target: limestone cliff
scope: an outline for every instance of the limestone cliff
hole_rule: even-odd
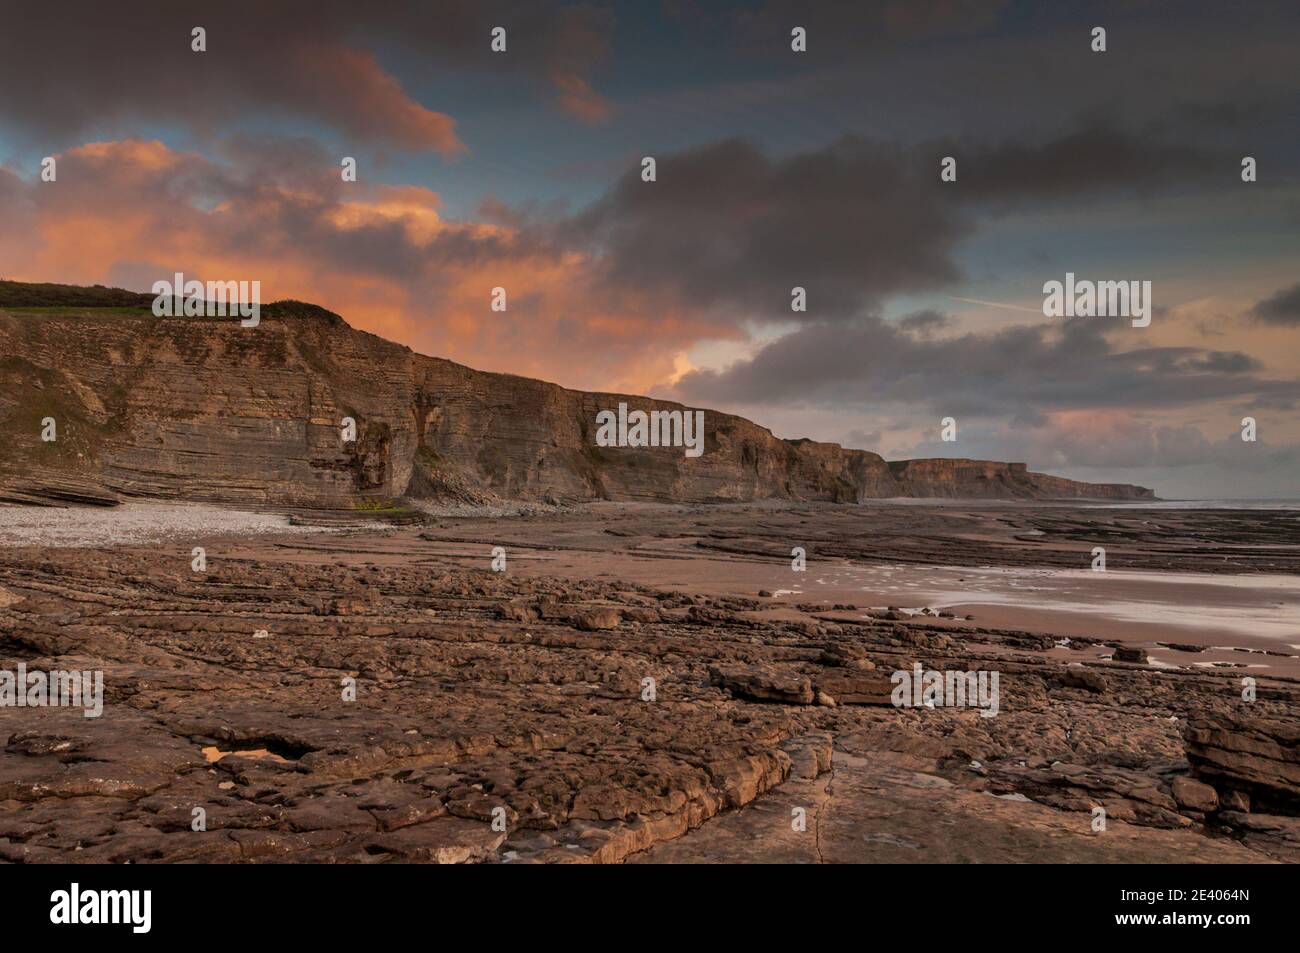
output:
[[[892,496],[1034,498],[1064,497],[1151,498],[1152,492],[1141,487],[1083,484],[1027,471],[1024,465],[961,460],[884,461],[878,454],[804,440],[783,440],[744,418],[707,410],[704,454],[689,459],[680,448],[633,449],[596,446],[596,416],[624,402],[636,410],[681,410],[680,405],[627,395],[578,392],[537,380],[473,370],[350,328],[339,316],[312,305],[286,301],[263,307],[260,326],[246,329],[235,319],[154,317],[146,297],[115,291],[111,307],[86,307],[83,294],[62,307],[34,307],[46,297],[21,285],[0,282],[0,486],[8,499],[110,500],[115,495],[316,507],[353,507],[377,499],[449,493],[532,500],[744,501],[771,498],[849,502]],[[356,442],[343,442],[340,426],[348,416],[356,421]],[[55,420],[57,440],[41,441],[42,420]]]

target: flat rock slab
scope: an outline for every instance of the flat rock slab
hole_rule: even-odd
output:
[[[1265,791],[1285,794],[1300,700],[1298,684],[1260,669],[1251,729],[1234,721],[1242,707],[1236,673],[1105,662],[1102,681],[1072,675],[1078,654],[1048,635],[913,616],[897,621],[835,599],[758,599],[750,573],[788,582],[790,534],[854,556],[879,515],[872,509],[751,510],[674,508],[644,517],[599,509],[339,534],[216,535],[94,548],[0,547],[0,669],[102,671],[103,716],[87,719],[78,708],[0,707],[0,860],[15,862],[619,862],[674,849],[734,856],[729,830],[755,859],[1054,860],[1294,859],[1300,849],[1287,801],[1266,802]],[[892,674],[916,670],[1001,673],[997,715],[959,705],[895,707],[887,696]],[[492,572],[490,553],[499,544],[510,553],[507,572]],[[1111,817],[1104,837],[1089,830],[1096,805]],[[191,546],[206,545],[206,569],[193,569]],[[1098,657],[1114,639],[1079,641]],[[806,831],[791,830],[793,809],[803,808]],[[131,518],[131,506],[90,512]],[[683,581],[650,583],[659,569]],[[1191,775],[1215,764],[1220,780]],[[743,553],[713,548],[732,540]]]
[[[1089,814],[1064,812],[1029,801],[966,790],[908,764],[910,759],[886,753],[867,758],[836,751],[832,771],[815,780],[792,779],[743,810],[721,816],[700,829],[629,858],[630,863],[1246,863],[1260,861],[1259,854],[1228,839],[1212,839],[1187,832],[1157,831],[1113,820],[1104,833],[1092,833]],[[796,811],[804,811],[804,830],[795,830]]]

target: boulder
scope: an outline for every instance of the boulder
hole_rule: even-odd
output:
[[[585,631],[609,630],[617,628],[621,620],[621,614],[619,609],[612,607],[587,607],[576,612],[573,617],[572,622],[578,628]]]
[[[1214,788],[1207,784],[1200,782],[1188,777],[1177,777],[1172,781],[1171,786],[1173,797],[1180,807],[1202,813],[1210,813],[1218,809],[1219,797]]]
[[[1061,677],[1061,683],[1064,687],[1081,689],[1095,693],[1104,693],[1108,687],[1108,683],[1104,675],[1097,671],[1079,666],[1071,666],[1066,668]]]
[[[892,705],[891,697],[893,686],[889,672],[878,670],[836,669],[817,674],[816,691],[830,695],[839,705]]]
[[[1300,720],[1240,714],[1198,718],[1189,722],[1184,733],[1185,751],[1195,777],[1215,788],[1226,801],[1228,792],[1243,792],[1256,810],[1285,815],[1300,815]]]
[[[787,673],[769,668],[729,669],[710,668],[710,682],[726,691],[734,697],[753,701],[800,705],[812,705],[815,697],[810,678],[796,673]]]

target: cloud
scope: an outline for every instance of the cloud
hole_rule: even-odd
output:
[[[58,181],[25,180],[0,167],[0,219],[13,226],[0,232],[0,256],[7,279],[119,284],[147,292],[153,281],[179,271],[199,280],[259,280],[264,300],[289,297],[321,303],[343,314],[354,325],[401,341],[420,350],[479,367],[562,381],[571,386],[640,392],[671,376],[684,342],[727,336],[732,330],[689,313],[664,315],[656,302],[632,288],[613,299],[601,293],[598,270],[589,255],[552,243],[549,231],[522,224],[447,219],[437,194],[423,187],[341,182],[336,160],[310,139],[242,139],[220,143],[212,156],[175,150],[158,141],[137,139],[86,144],[57,155]],[[490,311],[491,290],[506,287],[508,311]],[[664,346],[648,351],[646,340],[661,340]]]
[[[452,117],[423,104],[371,52],[382,48],[414,79],[432,84],[439,70],[456,69],[494,76],[514,72],[549,88],[560,106],[586,120],[601,119],[609,110],[590,84],[590,71],[608,52],[609,15],[595,9],[543,3],[513,3],[491,9],[468,0],[455,0],[431,5],[412,0],[368,6],[364,18],[351,0],[227,0],[194,8],[164,0],[145,0],[128,6],[75,0],[55,6],[37,5],[8,20],[0,34],[0,86],[13,93],[0,99],[0,120],[37,141],[66,142],[79,135],[118,134],[122,123],[170,123],[201,132],[250,126],[257,117],[291,118],[321,124],[357,141],[455,156],[465,150]],[[512,32],[507,53],[493,54],[489,47],[491,28],[499,23]],[[199,25],[207,31],[207,53],[191,51],[191,29]]]
[[[1181,0],[1177,19],[1162,15],[1159,3],[1129,0],[1085,0],[1054,4],[1009,3],[1004,0],[713,0],[708,3],[676,0],[665,5],[693,29],[727,35],[734,54],[747,54],[750,65],[770,67],[766,104],[821,93],[815,115],[825,114],[833,99],[871,124],[884,117],[898,137],[911,141],[919,125],[980,133],[1024,127],[1027,120],[1046,132],[1082,111],[1149,124],[1152,131],[1176,129],[1197,141],[1241,142],[1239,125],[1248,120],[1254,148],[1268,148],[1260,134],[1271,125],[1283,143],[1294,141],[1295,87],[1289,80],[1297,33],[1292,0],[1238,0],[1229,18],[1216,0]],[[788,45],[794,24],[808,29],[808,53],[791,56]],[[1091,29],[1097,25],[1107,28],[1111,48],[1105,55],[1091,52]]]
[[[873,450],[879,446],[882,436],[882,430],[874,430],[867,432],[854,428],[842,436],[840,442],[842,446],[855,449]]]
[[[991,203],[1093,196],[1185,185],[1224,165],[1219,157],[1203,150],[1170,144],[1082,118],[1077,126],[1051,139],[988,145],[975,141],[930,143],[909,149],[852,136],[794,155],[773,157],[748,140],[730,139],[656,158],[656,181],[642,181],[640,162],[628,160],[626,171],[603,197],[555,229],[553,241],[583,249],[599,260],[609,293],[632,286],[685,309],[701,309],[738,323],[786,320],[847,322],[876,309],[890,295],[921,293],[955,285],[962,276],[953,258],[958,242],[975,230],[976,213]],[[959,184],[939,181],[939,157],[959,154]],[[791,288],[807,289],[807,312],[790,311]]]
[[[784,158],[770,158],[751,142],[728,140],[676,154],[657,156],[657,181],[643,182],[639,161],[600,200],[556,230],[557,239],[597,255],[606,288],[637,288],[671,296],[678,306],[727,313],[733,320],[789,318],[792,287],[808,288],[808,315],[840,320],[873,305],[889,294],[936,287],[956,280],[958,273],[949,256],[964,227],[929,182],[930,174],[897,148],[849,137],[827,147]]]
[[[1053,459],[1126,462],[1200,456],[1197,434],[1221,411],[1263,412],[1277,438],[1296,435],[1297,370],[1285,336],[1300,323],[1300,285],[1266,297],[1243,286],[1277,270],[1287,237],[1267,210],[1294,207],[1294,28],[1287,4],[1248,0],[1234,18],[1204,0],[1187,2],[1176,21],[1131,1],[1034,6],[995,0],[741,0],[721,4],[666,0],[679,18],[660,23],[649,9],[524,0],[396,0],[364,9],[343,0],[72,3],[26,9],[0,35],[0,137],[22,159],[59,152],[57,185],[0,171],[0,261],[8,277],[148,286],[156,275],[262,279],[265,295],[319,300],[360,326],[468,364],[594,388],[639,391],[672,384],[677,396],[834,439],[913,441],[918,418],[958,415],[963,433]],[[1160,282],[1162,307],[1149,334],[1104,321],[1044,322],[1015,289],[1060,253],[1128,256]],[[543,194],[519,202],[527,176],[504,185],[510,204],[474,189],[510,177],[523,136],[546,131],[529,115],[526,132],[490,125],[498,115],[515,124],[538,100],[597,131],[561,126],[560,137],[526,162]],[[1253,221],[1259,254],[1239,275],[1212,272],[1197,257],[1204,238]],[[448,175],[449,201],[425,187],[377,183],[380,175],[427,174],[426,156],[391,158],[394,151],[461,155],[467,143],[481,150]],[[931,309],[886,322],[893,306],[928,306],[942,296],[982,305],[1007,300],[983,331]],[[601,94],[601,68],[611,57],[616,13],[621,35],[636,35],[637,57],[621,60],[617,105]],[[1260,182],[1243,191],[1237,170],[1244,150],[1259,158]],[[340,182],[339,154],[362,156],[362,183]],[[1094,22],[1108,25],[1112,51],[1093,55],[1086,40]],[[1167,302],[1213,294],[1223,302],[1196,315]],[[1035,242],[1069,203],[1079,205],[1054,242]],[[940,156],[958,157],[959,182],[939,182]],[[792,25],[809,28],[808,54],[788,50]],[[494,25],[508,29],[509,52],[492,53],[487,41]],[[190,52],[190,28],[207,28],[209,52]],[[656,155],[658,181],[641,182],[639,158]],[[662,78],[639,68],[656,58],[682,69]],[[506,314],[486,307],[494,286],[509,290]],[[808,312],[790,311],[792,287],[807,288]],[[1225,272],[1245,259],[1214,258]],[[570,200],[599,194],[574,212]],[[985,227],[989,240],[962,245]]]
[[[922,311],[905,316],[897,322],[899,329],[919,337],[928,337],[948,327],[953,323],[950,317],[934,311]]]
[[[916,316],[897,324],[870,315],[847,327],[824,323],[810,324],[769,343],[750,358],[722,370],[695,370],[682,376],[675,386],[680,398],[710,404],[747,403],[813,406],[857,406],[895,402],[949,416],[1021,417],[1074,408],[1168,408],[1222,399],[1268,397],[1292,402],[1300,396],[1300,381],[1265,377],[1259,362],[1247,354],[1190,347],[1131,346],[1130,330],[1095,317],[1009,328],[992,333],[968,332],[935,339],[918,332],[933,323]],[[1125,350],[1116,341],[1130,344]]]
[[[966,36],[982,31],[994,25],[1011,5],[1009,0],[857,0],[849,4],[835,0],[766,0],[762,3],[739,5],[727,12],[739,44],[757,53],[774,49],[789,49],[790,29],[797,24],[807,29],[812,49],[832,59],[860,55],[864,48],[877,47],[891,41]]]
[[[1287,327],[1300,327],[1300,283],[1280,290],[1271,296],[1258,302],[1252,310],[1251,314],[1258,321],[1268,324]]]
[[[1210,179],[1235,167],[1232,156],[1183,142],[1166,141],[1144,133],[1131,131],[1092,117],[1081,117],[1074,128],[1045,141],[1008,140],[992,145],[973,140],[939,140],[920,148],[929,150],[936,168],[939,156],[957,157],[961,197],[968,200],[1013,201],[1077,197],[1108,191],[1152,191]]]
[[[1032,424],[1017,421],[959,426],[957,444],[927,438],[899,451],[904,457],[959,456],[1039,462],[1040,466],[1072,470],[1173,470],[1204,467],[1265,474],[1277,471],[1285,465],[1300,462],[1300,442],[1242,441],[1239,430],[1231,429],[1236,421],[1225,419],[1212,438],[1195,425],[1151,419],[1118,407],[1101,410],[1075,410],[1055,412]]]
[[[0,175],[0,206],[22,233],[0,241],[11,277],[72,281],[125,281],[148,290],[147,275],[181,271],[262,280],[265,294],[320,301],[367,328],[469,364],[562,380],[569,385],[647,389],[679,376],[678,389],[715,402],[799,398],[823,405],[894,395],[911,401],[942,395],[949,412],[1022,412],[1093,401],[1093,389],[1153,402],[1251,394],[1284,405],[1296,400],[1296,388],[1262,378],[1255,360],[1241,352],[1174,347],[1118,350],[1091,324],[1009,330],[996,338],[952,334],[950,318],[930,310],[891,326],[877,317],[883,299],[949,285],[960,279],[952,250],[974,224],[938,182],[933,165],[912,152],[851,137],[792,156],[774,157],[739,139],[659,157],[657,182],[642,182],[637,162],[586,210],[566,216],[552,207],[521,211],[487,201],[477,222],[445,218],[439,196],[424,187],[341,182],[336,158],[312,138],[236,136],[213,143],[209,155],[174,150],[158,141],[135,139],[86,144],[60,154],[57,184]],[[700,341],[743,341],[764,322],[774,328],[804,325],[726,372],[691,371],[686,352]],[[503,315],[486,309],[491,288],[507,287],[511,309]],[[809,312],[790,312],[790,290],[797,285],[808,290]]]

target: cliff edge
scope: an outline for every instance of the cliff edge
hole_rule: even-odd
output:
[[[236,503],[349,508],[404,496],[572,501],[615,500],[715,502],[778,499],[854,502],[885,497],[1154,499],[1153,491],[1138,486],[1082,483],[1029,471],[1024,464],[951,459],[888,461],[874,453],[806,440],[786,440],[741,417],[705,410],[703,454],[689,458],[680,447],[599,447],[597,415],[603,410],[686,411],[682,405],[629,395],[575,391],[538,380],[474,370],[351,328],[341,317],[314,305],[288,301],[263,306],[258,327],[243,328],[238,319],[192,317],[158,318],[149,310],[150,296],[110,289],[0,282],[0,498],[16,501],[110,502],[128,496]],[[345,417],[355,421],[355,441],[344,440]],[[54,420],[55,440],[42,440],[47,420]]]

